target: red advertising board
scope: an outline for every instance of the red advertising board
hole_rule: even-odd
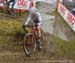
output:
[[[57,4],[59,4],[58,9],[58,11],[60,14],[69,25],[75,32],[75,17],[64,5],[60,3]]]

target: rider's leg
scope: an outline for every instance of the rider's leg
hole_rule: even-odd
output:
[[[38,28],[38,37],[40,40],[41,36],[41,25],[38,25],[37,30]]]
[[[38,36],[39,48],[42,48],[41,36],[42,36],[41,31],[41,25],[40,25],[36,28],[38,28]]]
[[[12,15],[13,17],[14,13],[14,6],[15,2],[12,2],[12,4],[10,10],[10,15]]]
[[[13,2],[12,7],[13,10],[14,6],[15,2]]]
[[[7,13],[10,14],[9,8],[11,1],[8,1],[7,4]]]

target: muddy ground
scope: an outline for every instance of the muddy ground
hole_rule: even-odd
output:
[[[0,55],[0,63],[44,63],[42,62],[48,63],[48,61],[49,57],[53,56],[52,50],[53,46],[52,42],[47,39],[49,39],[48,36],[50,34],[45,34],[44,37],[45,35],[44,40],[43,47],[42,51],[39,52],[37,49],[36,52],[34,54],[33,53],[31,57],[26,57],[25,53],[24,55],[23,44],[23,40],[21,39],[20,41],[20,38],[24,38],[23,37],[15,38],[15,39],[9,36],[4,36],[0,35],[0,36],[2,39],[1,40],[5,38],[6,40],[7,41],[3,40],[5,41],[0,43],[2,44],[0,47],[0,52],[1,50]],[[41,11],[44,9],[42,8],[46,9],[45,8],[50,10],[50,8],[46,8],[46,6],[50,7],[48,6],[51,6],[49,4],[47,5],[47,4],[43,6],[43,4],[46,4],[44,3],[39,4],[41,5],[41,9],[40,7],[38,7],[40,10],[39,9],[40,13],[42,12],[42,15],[41,13],[42,17],[43,17],[47,14],[44,14],[48,12]],[[5,15],[1,15],[1,19],[10,20],[15,20],[16,18]],[[46,21],[47,20],[48,22],[48,19],[54,19],[54,17],[50,18],[52,17],[48,15],[48,17],[42,20]],[[18,18],[18,20],[23,22],[20,23],[23,24],[25,18],[23,16],[23,20],[22,18],[19,20]],[[45,29],[43,28],[45,31],[46,29],[45,27]],[[43,26],[44,27],[45,23]],[[50,12],[52,12],[51,10]],[[53,30],[52,31],[53,33]],[[45,40],[46,39],[48,40]]]
[[[65,40],[69,40],[69,39],[68,34],[68,33],[67,33],[69,31],[66,31],[62,30],[66,28],[63,27],[66,25],[62,25],[62,22],[59,26],[59,23],[57,22],[59,19],[59,17],[57,18],[58,20],[56,21],[55,17],[56,18],[55,14],[53,14],[55,10],[55,6],[51,4],[52,5],[45,3],[47,4],[43,3],[38,4],[41,6],[38,7],[40,14],[41,12],[41,14],[43,18],[44,24],[43,22],[43,27],[42,27],[44,32],[43,36],[44,34],[43,49],[39,52],[37,49],[36,52],[30,57],[26,57],[25,53],[24,55],[23,46],[23,42],[24,41],[20,40],[20,37],[16,39],[13,40],[12,38],[6,36],[5,38],[10,38],[11,39],[10,42],[7,42],[2,45],[0,49],[0,63],[47,63],[51,62],[52,63],[56,63],[54,62],[50,59],[48,58],[52,58],[50,57],[54,56],[53,50],[55,49],[55,45],[53,43],[51,38],[50,37],[51,35],[49,34],[53,34],[56,35]],[[75,34],[71,33],[69,35],[73,35],[72,36],[70,39],[70,40],[74,40],[74,35]],[[67,36],[66,34],[65,36],[66,32],[67,34]],[[12,42],[15,41],[15,43]],[[68,62],[71,63],[73,62]],[[18,47],[15,47],[16,46]]]

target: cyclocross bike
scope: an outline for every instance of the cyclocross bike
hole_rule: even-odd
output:
[[[25,29],[26,33],[24,37],[24,43],[23,41],[24,45],[23,44],[24,48],[24,53],[25,51],[26,56],[31,56],[32,53],[35,52],[35,51],[37,47],[39,51],[40,50],[39,46],[38,37],[38,31],[37,26],[39,25],[35,24],[37,25],[29,26],[25,26]],[[43,38],[41,36],[41,43],[42,45]]]

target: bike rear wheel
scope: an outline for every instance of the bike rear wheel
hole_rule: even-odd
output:
[[[27,56],[31,56],[32,53],[35,52],[36,46],[36,42],[35,37],[33,37],[32,33],[27,33],[24,37],[24,51],[26,55]]]

